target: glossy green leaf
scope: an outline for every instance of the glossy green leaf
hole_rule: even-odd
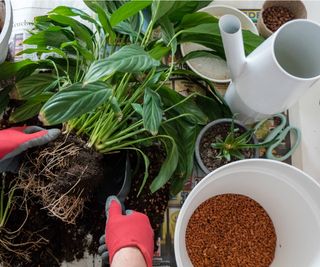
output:
[[[194,12],[196,13],[187,14],[183,17],[181,22],[179,25],[180,30],[181,28],[184,29],[194,27],[201,24],[216,23],[218,23],[218,19],[209,14],[205,12]]]
[[[171,10],[175,3],[175,1],[159,0],[154,0],[151,7],[152,13],[152,19],[155,23],[157,21],[164,16]]]
[[[135,111],[136,112],[140,115],[143,116],[143,110],[142,105],[141,105],[137,103],[134,103],[130,105],[132,105],[132,106]]]
[[[0,66],[0,80],[4,80],[9,79],[17,75],[18,73],[24,69],[30,69],[32,72],[37,68],[38,64],[39,63],[29,60],[31,59],[28,59],[24,60],[16,62],[6,62],[8,61],[3,62]]]
[[[75,34],[79,39],[81,41],[85,43],[88,49],[92,50],[93,48],[93,34],[91,30],[90,30],[84,25],[78,21],[72,18],[66,16],[60,15],[50,14],[48,17],[54,21],[66,26],[70,26]]]
[[[53,47],[60,48],[61,44],[73,40],[69,38],[69,36],[66,30],[61,27],[56,26],[46,29],[48,30],[41,31],[31,36],[27,39],[24,42],[24,44],[32,45],[36,45],[42,48],[46,48],[48,46]]]
[[[162,116],[163,112],[161,103],[161,99],[159,95],[151,89],[147,88],[148,89],[145,89],[144,97],[143,112],[143,120],[144,128],[149,131],[152,135],[156,135],[158,132],[160,125],[162,121]]]
[[[127,2],[114,12],[113,13],[110,18],[110,22],[112,26],[114,26],[123,21],[136,14],[143,9],[149,6],[154,1],[150,0],[132,0],[128,2]]]
[[[174,28],[173,23],[172,24],[167,16],[164,16],[159,22],[161,26],[161,30],[163,42],[168,46],[170,44],[172,48],[172,52],[173,54],[176,52],[177,48],[177,41],[175,37],[174,39],[175,32]],[[173,37],[173,40],[170,39],[172,39]]]
[[[248,55],[260,45],[264,40],[264,38],[251,32],[247,30],[243,30],[242,32],[243,34],[243,38],[244,46],[246,54],[247,55]]]
[[[45,91],[48,91],[53,89],[57,86],[58,82],[57,77],[51,74],[42,73],[38,73],[31,76],[29,76],[21,80],[15,84],[14,88],[11,93],[11,98],[19,100],[26,100]]]
[[[88,84],[76,83],[62,90],[57,93],[45,104],[41,110],[40,115],[40,120],[46,125],[53,125],[65,122],[71,119],[79,117],[87,112],[92,111],[96,108],[104,103],[109,100],[112,95],[112,90],[110,86],[102,82],[97,82]]]
[[[95,61],[91,66],[88,71],[84,79],[84,83],[90,83],[102,79],[106,78],[116,72],[122,72],[135,73],[147,70],[154,67],[159,66],[160,62],[152,58],[148,53],[143,50],[143,48],[137,45],[127,45],[116,52],[107,58],[102,60]]]
[[[9,119],[10,123],[16,123],[24,121],[34,117],[35,116],[39,113],[41,109],[44,104],[52,95],[52,93],[44,93],[44,94],[34,97],[30,99],[25,103],[14,110],[11,114]]]
[[[61,49],[63,49],[67,47],[73,47],[77,52],[78,50],[79,55],[80,55],[85,59],[90,62],[94,60],[94,56],[91,51],[90,51],[84,47],[80,45],[78,41],[77,40],[73,40],[75,41],[72,41],[64,43],[61,44]]]
[[[175,115],[184,114],[190,114],[190,116],[184,118],[187,120],[193,123],[205,124],[208,122],[208,118],[205,114],[197,105],[194,100],[194,96],[186,100],[186,97],[183,96],[177,92],[170,88],[165,86],[163,86],[156,92],[158,92],[164,105],[164,108],[170,109]]]
[[[170,47],[164,46],[163,44],[159,43],[149,51],[148,52],[151,57],[157,60],[160,60],[167,55],[170,51],[171,50]]]
[[[100,26],[96,21],[95,19],[85,12],[79,9],[73,7],[63,6],[58,6],[49,13],[53,14],[57,14],[65,16],[78,16],[82,19],[85,20],[94,24],[99,28]]]
[[[113,30],[111,24],[107,15],[104,9],[97,5],[96,7],[96,11],[98,15],[99,20],[104,30],[105,34],[109,36],[111,44],[112,43],[114,43],[116,38],[116,35]]]
[[[168,14],[170,18],[171,21],[175,22],[179,22],[186,14],[190,14],[196,11],[212,2],[211,0],[207,1],[184,0],[179,0],[181,1],[171,1],[175,3],[174,4],[170,10],[170,12]]]
[[[152,193],[156,192],[158,190],[162,187],[169,181],[173,174],[177,166],[179,158],[179,155],[176,143],[172,137],[167,136],[163,142],[164,145],[166,149],[166,152],[167,156],[165,160],[162,164],[161,168],[158,175],[156,177],[150,186],[150,189]]]

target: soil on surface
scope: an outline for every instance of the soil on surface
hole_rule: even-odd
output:
[[[222,157],[219,150],[212,147],[211,144],[218,141],[218,139],[225,140],[230,131],[230,123],[226,122],[215,125],[207,130],[204,134],[200,142],[200,146],[199,148],[200,152],[200,156],[205,166],[211,171],[219,167],[229,163],[224,157]],[[255,157],[255,149],[244,149],[240,151],[242,152],[245,158],[251,158]],[[236,137],[240,136],[241,134],[245,132],[244,128],[235,124],[235,128],[240,129],[235,134]],[[237,158],[231,156],[231,162],[238,160]]]
[[[201,204],[195,211],[189,220],[186,232],[186,243],[188,254],[194,267],[234,266],[263,267],[269,267],[274,258],[276,242],[276,236],[274,226],[272,221],[261,205],[252,199],[246,196],[237,194],[222,194],[209,199]]]
[[[162,164],[165,159],[165,153],[161,147],[157,146],[155,146],[148,148],[144,149],[144,153],[148,156],[150,161],[149,172],[149,176],[147,181],[144,187],[139,196],[138,195],[143,179],[144,173],[144,165],[141,161],[139,165],[140,167],[138,173],[133,180],[130,192],[126,200],[125,205],[126,209],[131,209],[146,214],[149,218],[152,227],[155,233],[155,251],[157,248],[156,239],[160,232],[160,228],[164,218],[164,214],[167,207],[170,195],[169,190],[170,186],[168,183],[163,187],[154,193],[152,194],[149,188],[152,182],[159,172]]]
[[[104,188],[105,181],[94,186],[84,182],[91,193],[87,195],[83,210],[75,220],[75,224],[68,224],[49,214],[47,210],[43,208],[43,203],[42,198],[33,194],[29,194],[27,199],[28,217],[19,236],[14,242],[19,243],[26,242],[31,240],[35,242],[39,240],[43,241],[30,251],[29,258],[18,258],[12,255],[8,259],[5,266],[23,267],[56,266],[60,266],[62,261],[70,262],[74,260],[82,259],[86,250],[93,255],[97,253],[99,245],[99,237],[104,234],[105,222],[105,200],[109,194],[117,194],[121,186],[116,180],[106,184],[111,184],[115,187],[113,192],[110,188]],[[132,177],[133,183],[131,192],[126,202],[126,208],[143,212],[149,216],[152,226],[156,233],[158,232],[163,219],[163,215],[169,199],[169,185],[152,195],[149,189],[149,185],[157,174],[165,157],[164,152],[159,152],[159,147],[155,147],[145,150],[150,159],[149,178],[144,189],[138,198],[137,195],[142,181],[144,169],[143,162],[136,161],[135,155],[131,155],[132,162],[132,166],[137,168],[137,173]],[[22,204],[23,190],[17,191],[18,199],[8,223],[11,230],[17,229],[24,220],[26,216],[26,212]],[[109,179],[113,178],[111,166],[122,168],[118,163],[122,160],[116,155],[107,155],[103,157],[104,166],[103,175]],[[82,157],[81,161],[73,161],[80,164],[87,162],[94,164],[89,160]],[[116,173],[115,177],[120,175]],[[64,183],[61,183],[63,189]]]

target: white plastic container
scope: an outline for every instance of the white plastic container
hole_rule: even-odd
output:
[[[243,122],[249,123],[266,118],[274,114],[283,112],[297,102],[307,91],[312,85],[320,79],[320,51],[319,47],[320,37],[320,24],[309,20],[299,19],[290,21],[282,26],[270,37],[266,40],[247,57],[245,57],[243,46],[241,27],[241,23],[237,17],[230,15],[226,15],[220,18],[219,24],[228,66],[231,73],[232,81],[225,95],[225,99],[234,113],[239,113],[240,115],[238,119]]]
[[[9,40],[12,32],[13,22],[13,15],[12,8],[10,0],[4,0],[4,6],[2,2],[0,6],[0,11],[1,23],[2,29],[0,35],[0,63],[1,63],[7,58]]]
[[[224,166],[209,174],[195,187],[187,198],[179,214],[176,225],[174,243],[175,255],[178,267],[193,267],[187,253],[185,241],[185,234],[188,222],[195,209],[203,202],[216,195],[230,193],[234,193],[246,195],[255,200],[267,211],[273,222],[276,230],[277,240],[275,258],[271,266],[276,267],[320,267],[320,185],[312,178],[298,169],[287,164],[276,161],[261,159],[249,159],[235,162]]]

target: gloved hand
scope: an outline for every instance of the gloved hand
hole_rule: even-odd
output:
[[[129,247],[137,247],[143,255],[148,267],[152,267],[152,261],[154,249],[154,234],[147,216],[141,213],[129,210],[126,211],[126,215],[122,215],[122,207],[120,202],[116,196],[110,196],[106,202],[106,214],[107,218],[105,232],[105,236],[100,237],[100,243],[99,252],[104,260],[109,257],[109,262],[111,263],[116,252],[122,248]]]
[[[34,126],[24,126],[20,127],[16,127],[0,130],[0,172],[9,172],[7,171],[15,172],[17,171],[19,162],[18,155],[29,148],[37,146],[43,145],[57,138],[60,133],[60,129],[53,129],[47,130],[40,127]]]

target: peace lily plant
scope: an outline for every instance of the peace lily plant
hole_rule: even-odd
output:
[[[29,119],[38,114],[44,125],[64,124],[68,132],[73,131],[78,135],[88,137],[88,145],[103,153],[128,149],[136,151],[143,157],[145,164],[144,184],[148,175],[149,160],[140,148],[156,142],[161,143],[166,152],[166,158],[157,177],[153,181],[150,188],[152,192],[159,190],[172,176],[171,187],[173,193],[179,192],[192,170],[194,146],[199,127],[216,118],[230,116],[230,112],[209,81],[204,81],[212,90],[210,97],[193,94],[187,97],[181,96],[166,85],[166,81],[175,73],[194,76],[192,72],[175,70],[174,57],[180,42],[197,42],[213,49],[210,53],[216,56],[225,57],[216,18],[201,12],[193,13],[211,1],[109,1],[105,1],[84,1],[94,14],[92,16],[78,9],[64,6],[57,7],[46,15],[35,18],[33,34],[23,42],[31,46],[19,54],[37,54],[37,60],[33,61],[29,59],[14,63],[5,62],[1,67],[0,79],[5,79],[15,76],[16,82],[15,87],[8,87],[0,92],[0,113],[5,109],[10,97],[23,103],[11,113],[10,122],[21,122]],[[261,41],[259,37],[245,32],[245,46],[248,53],[254,49]],[[198,51],[188,55],[188,59],[200,56],[208,52]],[[162,59],[171,54],[172,61],[167,65],[162,64]],[[158,37],[154,32],[162,32]]]

